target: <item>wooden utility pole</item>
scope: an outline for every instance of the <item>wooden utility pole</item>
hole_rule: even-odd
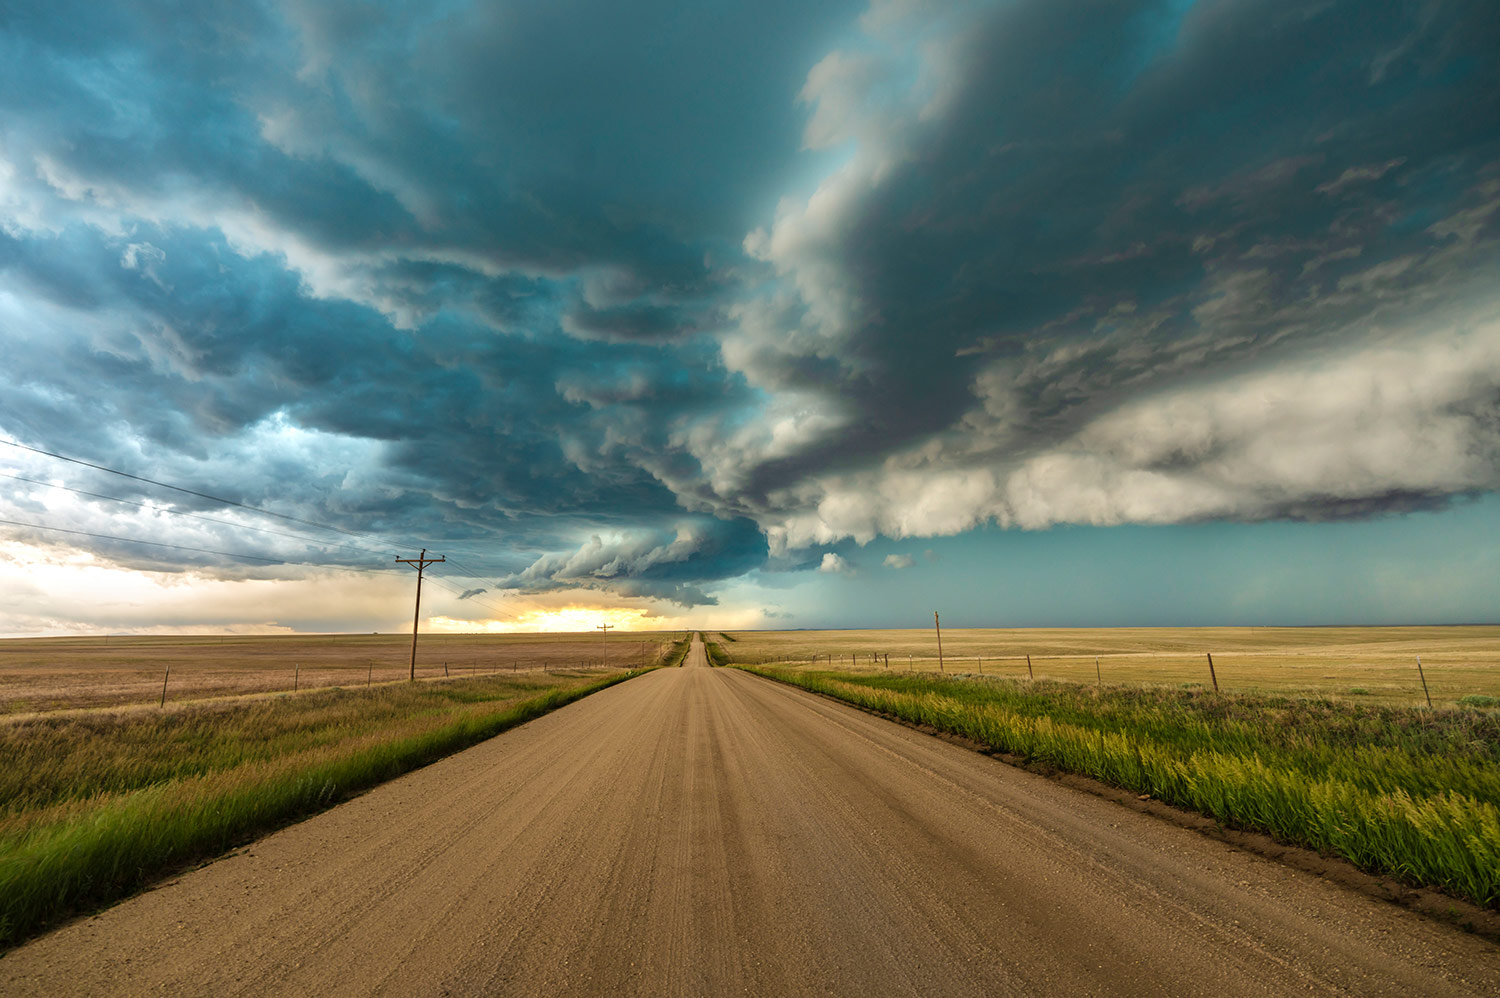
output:
[[[945,671],[943,664],[943,657],[941,639],[941,633],[939,615],[937,611],[934,611],[934,622],[937,638],[938,652],[940,672]]]
[[[421,584],[425,569],[429,564],[444,562],[446,557],[430,558],[426,557],[426,549],[422,549],[421,553],[417,559],[409,559],[395,558],[396,562],[415,566],[418,571],[414,616],[413,635],[410,664],[410,681],[415,682],[415,662],[419,624]]]
[[[606,623],[598,626],[601,631],[601,664],[607,664],[607,631],[617,625],[610,625]]]

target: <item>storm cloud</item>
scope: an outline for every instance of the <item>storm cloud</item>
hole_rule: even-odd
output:
[[[388,566],[393,551],[429,546],[475,564],[463,590],[589,588],[685,605],[712,605],[716,587],[787,556],[821,566],[815,546],[1000,527],[1362,517],[1439,506],[1500,487],[1500,24],[1483,0],[1380,5],[1249,0],[951,3],[853,4],[395,4],[9,5],[0,23],[0,432],[11,439],[348,530],[273,537],[7,481],[10,519],[260,556],[255,560],[100,542],[90,548],[121,565],[271,578],[296,564]],[[30,455],[4,454],[6,472],[216,516],[222,507]],[[77,537],[9,527],[9,535],[67,550]]]

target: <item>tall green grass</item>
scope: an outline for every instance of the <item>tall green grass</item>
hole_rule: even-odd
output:
[[[415,769],[641,672],[631,671],[606,677],[497,677],[441,683],[399,684],[367,690],[326,690],[304,695],[155,712],[138,710],[68,715],[0,725],[0,949],[10,946],[74,911],[127,896],[170,869],[217,854],[256,835],[337,803],[348,795]]]
[[[755,673],[980,742],[987,746],[1199,811],[1227,825],[1270,833],[1280,839],[1344,857],[1365,870],[1391,875],[1413,884],[1437,886],[1484,906],[1500,907],[1500,714],[1462,709],[1437,711],[1268,696],[1219,696],[1198,691],[1084,686],[1060,683],[865,675],[741,666]]]
[[[691,636],[672,642],[665,654],[664,667],[680,667],[690,649]]]
[[[720,643],[711,641],[705,643],[705,650],[706,656],[711,666],[720,667],[730,664],[730,657]]]

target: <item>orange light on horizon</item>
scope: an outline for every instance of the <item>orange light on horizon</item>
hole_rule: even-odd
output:
[[[647,610],[638,608],[568,606],[559,608],[524,610],[513,620],[464,621],[444,616],[435,616],[425,622],[424,628],[439,633],[596,633],[601,624],[609,624],[610,630],[629,631],[657,631],[674,629],[672,620],[650,615]]]

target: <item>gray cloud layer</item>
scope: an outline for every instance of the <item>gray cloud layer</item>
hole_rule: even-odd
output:
[[[1500,26],[1482,0],[1403,5],[1206,0],[1195,3],[877,3],[866,10],[836,5],[681,6],[228,4],[174,17],[155,4],[9,6],[0,36],[0,429],[14,438],[356,530],[373,546],[427,544],[481,554],[500,588],[596,587],[693,605],[772,555],[839,540],[954,533],[991,520],[1008,526],[1367,515],[1430,506],[1500,486],[1500,299],[1495,290],[1500,199]],[[359,553],[242,533],[85,502],[62,512],[18,487],[12,505],[63,525],[345,564]],[[229,563],[118,547],[109,556],[141,567]],[[152,490],[67,469],[67,482],[140,499]]]

